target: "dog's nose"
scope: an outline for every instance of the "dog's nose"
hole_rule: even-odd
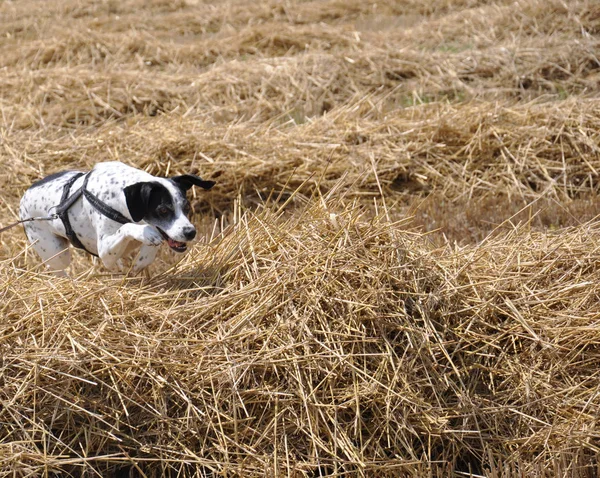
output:
[[[195,238],[196,234],[196,231],[194,227],[190,226],[183,228],[183,234],[187,241],[188,240],[189,241]]]

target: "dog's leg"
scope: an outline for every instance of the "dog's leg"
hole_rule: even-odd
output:
[[[57,236],[48,230],[47,225],[42,225],[27,223],[25,227],[26,234],[35,251],[46,265],[50,271],[61,277],[67,275],[65,271],[70,264],[71,260],[71,252],[69,248],[69,242],[67,239]]]
[[[131,241],[136,241],[141,243],[146,246],[152,246],[156,247],[162,243],[163,239],[157,229],[148,225],[130,224],[122,225],[114,234],[108,235],[100,235],[98,243],[98,253],[104,265],[110,270],[117,270],[119,261],[125,253]]]
[[[49,258],[42,257],[49,270],[60,277],[66,277],[67,275],[66,270],[69,266],[71,262],[71,251],[69,247],[69,241],[63,238],[54,235],[53,247],[43,254],[48,254]],[[54,255],[50,255],[53,251]]]
[[[135,274],[149,266],[155,259],[159,249],[159,247],[151,245],[143,245],[140,250],[133,267],[132,270]]]

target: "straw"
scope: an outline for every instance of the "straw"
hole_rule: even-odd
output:
[[[32,182],[61,169],[89,170],[96,162],[118,160],[158,175],[195,174],[218,182],[210,192],[190,191],[199,240],[184,257],[163,250],[148,272],[139,276],[111,274],[86,254],[76,250],[68,279],[48,274],[18,228],[0,234],[0,473],[12,476],[490,476],[595,476],[598,472],[599,268],[598,175],[600,171],[598,96],[600,11],[594,1],[429,1],[219,2],[182,1],[6,2],[0,5],[0,185],[0,225],[16,221],[19,199]]]

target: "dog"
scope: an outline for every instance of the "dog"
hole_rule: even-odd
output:
[[[125,266],[122,259],[141,245],[132,267],[132,272],[138,272],[147,267],[155,260],[160,245],[165,241],[174,252],[183,253],[196,235],[196,230],[188,218],[191,208],[186,196],[187,191],[195,185],[209,191],[214,185],[215,181],[207,181],[195,175],[186,174],[169,178],[161,178],[119,162],[97,163],[90,172],[66,171],[55,173],[33,184],[24,194],[20,203],[20,219],[25,220],[32,217],[45,216],[47,220],[24,222],[25,233],[34,250],[53,272],[60,276],[66,276],[66,269],[71,261],[69,243],[99,257],[105,267],[111,271],[123,271]]]

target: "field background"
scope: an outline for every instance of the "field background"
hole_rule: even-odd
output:
[[[346,0],[172,1],[6,0],[0,2],[0,225],[15,221],[20,195],[34,181],[59,169],[89,169],[98,161],[119,160],[161,176],[192,172],[219,183],[210,193],[194,191],[194,220],[202,238],[183,259],[166,251],[145,276],[111,275],[81,252],[75,252],[70,280],[46,276],[18,227],[0,235],[0,473],[4,476],[491,476],[599,476],[600,336],[599,278],[600,64],[600,3],[590,0]]]

